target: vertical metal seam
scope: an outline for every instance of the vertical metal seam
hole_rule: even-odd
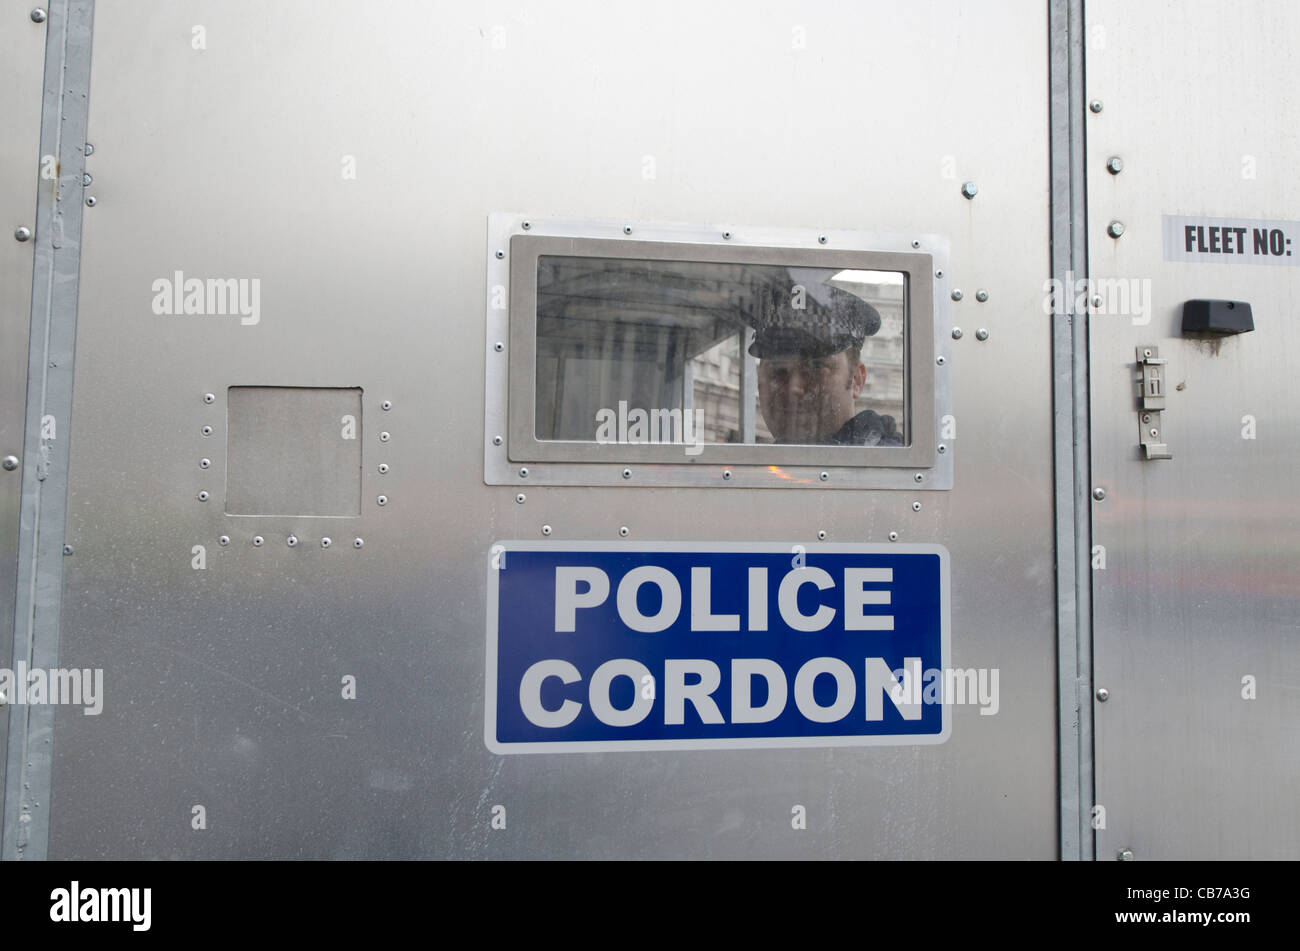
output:
[[[18,572],[15,597],[14,662],[24,661],[29,669],[52,667],[58,663],[64,539],[67,517],[68,464],[82,219],[82,184],[89,87],[90,39],[94,0],[54,0],[48,8],[40,138],[41,154],[57,156],[59,174],[52,190],[42,185],[38,192],[27,379],[23,483],[21,491]],[[55,707],[11,703],[1,853],[4,859],[43,859],[47,857]],[[55,419],[56,439],[45,440],[42,421],[47,414]]]
[[[1049,90],[1051,194],[1051,270],[1055,294],[1053,311],[1053,398],[1057,612],[1058,709],[1058,779],[1061,858],[1067,860],[1093,859],[1094,845],[1091,823],[1093,792],[1091,700],[1091,607],[1090,508],[1087,358],[1087,313],[1073,313],[1075,281],[1087,274],[1084,126],[1083,0],[1049,0]]]

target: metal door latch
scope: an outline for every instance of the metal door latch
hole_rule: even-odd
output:
[[[1145,460],[1170,459],[1172,455],[1168,447],[1162,440],[1162,413],[1165,407],[1164,396],[1165,391],[1164,366],[1167,361],[1158,357],[1158,348],[1154,346],[1138,346],[1136,350],[1139,392],[1140,442]]]

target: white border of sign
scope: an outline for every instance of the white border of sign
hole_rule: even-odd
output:
[[[488,749],[494,754],[670,751],[675,750],[723,750],[921,745],[945,744],[951,733],[951,705],[942,704],[942,725],[939,734],[909,735],[725,738],[682,740],[570,741],[501,744],[496,739],[498,607],[499,591],[495,555],[511,551],[777,553],[791,553],[797,544],[807,553],[938,554],[940,561],[941,668],[950,668],[950,556],[946,547],[936,544],[822,544],[760,542],[645,542],[501,540],[490,545],[488,558],[485,711],[484,741]]]

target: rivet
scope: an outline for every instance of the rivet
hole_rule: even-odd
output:
[[[819,540],[824,540],[827,534],[825,530],[818,530],[817,536]]]
[[[1152,357],[1153,353],[1149,347],[1143,350],[1144,356],[1148,358]]]
[[[936,364],[941,366],[946,363],[946,359],[943,355],[939,355],[936,359]]]
[[[93,181],[91,174],[87,172],[83,172],[82,182],[84,186],[89,186]]]
[[[46,14],[45,10],[38,8],[31,10],[30,15],[31,20],[36,23],[43,23],[46,19]]]
[[[199,492],[197,498],[201,501],[207,501],[210,497],[208,492],[205,490]]]
[[[531,229],[531,221],[525,219],[522,223],[522,227],[525,231]]]
[[[951,292],[950,296],[953,301],[961,301],[964,295],[961,289],[955,287]]]
[[[224,547],[229,545],[231,539],[226,535],[221,535],[218,540],[220,545]]]
[[[987,328],[978,328],[976,332],[976,338],[980,341],[984,341],[988,339],[989,335]]]
[[[921,484],[924,480],[924,475],[918,472],[914,474],[914,481]]]
[[[1112,175],[1116,175],[1122,171],[1124,166],[1122,158],[1118,156],[1111,156],[1107,161],[1106,168]]]
[[[1107,234],[1113,238],[1119,238],[1125,233],[1125,225],[1120,221],[1116,220],[1112,220],[1107,227]]]
[[[296,547],[298,543],[298,540],[296,536],[291,534],[286,539],[286,544],[290,547]]]
[[[961,187],[961,194],[969,200],[974,198],[978,192],[978,185],[974,182],[965,182]]]
[[[940,269],[936,269],[934,275],[936,279],[942,279],[944,272]]]
[[[1102,101],[1098,99],[1094,99],[1089,102],[1089,110],[1095,114],[1102,112],[1104,107]]]
[[[73,554],[74,550],[71,545],[63,545],[63,553],[65,556],[69,556]]]
[[[946,453],[946,444],[940,444],[936,447],[938,453],[942,454]]]
[[[519,470],[519,477],[524,478],[528,477],[529,471],[527,467],[521,467]]]
[[[1095,487],[1092,493],[1094,500],[1101,501],[1106,498],[1106,490],[1102,487]]]
[[[392,406],[392,402],[389,400],[384,400],[381,404],[382,410],[387,411],[391,410]]]
[[[206,469],[210,467],[211,463],[210,459],[204,458],[199,461],[199,467],[202,469]]]
[[[631,226],[625,225],[622,232],[626,235],[630,235],[632,232]]]
[[[891,542],[896,542],[898,539],[898,533],[895,531],[891,531],[888,536]]]
[[[363,547],[364,543],[363,539],[359,537],[354,538],[353,544],[354,548],[359,549]]]
[[[628,468],[622,469],[622,477],[625,479],[630,479],[632,476],[632,471]]]
[[[389,432],[384,431],[379,434],[379,440],[382,442],[386,442],[390,440],[391,436]]]
[[[32,234],[30,229],[24,226],[19,226],[14,232],[15,239],[20,242],[25,242],[29,240]]]
[[[1096,295],[1092,298],[1091,302],[1094,309],[1100,309],[1103,305],[1104,302],[1102,297],[1100,295]]]
[[[979,289],[976,293],[976,300],[981,303],[986,302],[989,298],[989,293],[984,289]]]
[[[382,474],[386,474],[389,470],[389,465],[386,463],[380,463],[378,466],[378,471]]]
[[[630,530],[627,526],[623,526],[618,530],[621,537],[626,537],[630,534]]]
[[[1117,855],[1117,861],[1125,862],[1134,861],[1134,854],[1131,850],[1126,848],[1119,851]]]
[[[331,546],[332,542],[331,538],[327,537],[322,537],[320,544],[322,548],[328,548]]]
[[[1150,422],[1150,415],[1145,413],[1142,417],[1142,422],[1145,424]]]
[[[502,259],[506,256],[504,250],[498,249],[495,253],[495,257],[498,259]]]
[[[729,480],[732,478],[732,474],[731,470],[724,470],[721,477],[725,480]]]
[[[252,538],[252,543],[254,547],[261,547],[264,543],[264,538],[259,535]]]
[[[921,501],[912,501],[912,507],[913,511],[920,511],[922,507]]]
[[[549,536],[552,532],[552,527],[548,524],[542,526],[541,531],[544,536]]]
[[[493,444],[500,447],[503,443],[503,437],[499,435],[495,435],[492,440]]]
[[[504,343],[500,341],[494,343],[494,350],[497,352],[502,352],[504,349]]]
[[[515,501],[519,504],[524,504],[526,500],[526,496],[524,493],[520,493],[516,495]]]
[[[17,469],[19,465],[19,458],[13,455],[8,455],[4,457],[2,465],[4,470],[9,471],[13,471]]]
[[[85,200],[85,204],[89,207],[94,207],[97,203],[97,197],[93,196],[88,196]]]
[[[203,397],[203,402],[206,404],[212,404],[215,400],[215,395],[211,393],[206,393]]]
[[[387,504],[388,498],[384,495],[379,495],[376,500],[376,502],[379,506],[383,506]]]
[[[206,436],[210,436],[213,431],[212,426],[206,425],[201,428],[202,435]]]
[[[95,148],[92,143],[85,143],[84,148],[84,155],[89,156],[94,154]]]
[[[1148,432],[1151,437],[1158,437],[1159,433],[1157,429],[1153,427]]]
[[[823,235],[819,235],[818,240],[819,244],[826,244],[828,240],[827,236]]]
[[[732,237],[732,231],[725,231],[721,234],[725,240],[730,240]]]
[[[952,330],[951,335],[953,339],[961,339],[963,335],[963,331],[958,327],[954,327]]]
[[[1109,692],[1107,688],[1101,687],[1096,690],[1096,697],[1099,702],[1106,702],[1109,697]]]
[[[822,471],[819,476],[820,480],[824,482],[829,480],[829,473],[826,471]]]
[[[914,239],[911,243],[911,247],[915,249],[920,248],[921,244],[920,239]]]

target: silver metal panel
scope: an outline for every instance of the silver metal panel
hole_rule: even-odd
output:
[[[0,456],[19,459],[18,469],[0,469],[0,667],[11,668],[14,626],[21,491],[23,474],[28,345],[31,316],[34,239],[19,243],[11,234],[21,226],[35,232],[37,190],[42,183],[52,188],[52,181],[39,179],[43,64],[46,47],[46,23],[32,22],[29,5],[8,0],[0,13],[5,28],[0,33],[0,127],[6,131],[0,138]],[[9,720],[8,711],[0,706],[0,750],[6,747]],[[0,796],[4,790],[5,760],[0,757]]]
[[[154,2],[104,3],[96,11],[91,163],[98,203],[87,215],[79,354],[63,641],[66,663],[106,667],[104,713],[58,712],[50,855],[107,857],[1055,857],[1058,848],[1050,323],[1041,316],[1041,277],[1049,271],[1047,20],[1042,2],[833,3],[785,10],[737,2],[659,5],[651,19],[594,1],[551,6],[396,3],[377,16],[359,4]],[[712,489],[608,486],[483,485],[485,298],[485,222],[502,207],[565,219],[763,223],[775,228],[949,235],[958,341],[946,334],[959,461],[950,493]],[[999,714],[954,708],[950,741],[934,747],[496,756],[483,745],[485,562],[493,538],[540,538],[651,541],[886,543],[942,543],[952,554],[952,664],[1000,669]],[[201,398],[231,385],[363,387],[363,506],[357,519],[231,519],[196,498],[205,476],[195,463],[223,415]],[[261,321],[153,314],[150,283],[177,270],[202,278],[261,278]],[[794,804],[808,808],[807,830],[790,828]],[[492,829],[492,806],[506,808],[507,829]],[[959,193],[965,178],[981,186],[973,202]],[[206,545],[206,569],[192,567],[197,544]],[[356,700],[342,697],[346,676],[356,677]]]
[[[1162,215],[1295,219],[1299,199],[1293,165],[1300,148],[1300,101],[1282,76],[1292,73],[1300,7],[1286,3],[1183,3],[1174,17],[1155,5],[1088,0],[1088,97],[1102,101],[1103,111],[1088,114],[1089,259],[1092,278],[1131,282],[1149,298],[1149,312],[1094,314],[1091,320],[1093,480],[1107,495],[1093,506],[1093,542],[1105,547],[1105,569],[1094,571],[1095,685],[1110,692],[1106,703],[1095,703],[1097,794],[1107,825],[1097,833],[1099,859],[1112,859],[1125,847],[1138,859],[1299,858],[1300,718],[1300,508],[1293,476],[1300,458],[1300,393],[1293,365],[1299,342],[1295,270],[1237,263],[1193,264],[1162,259]],[[1168,362],[1164,433],[1173,459],[1142,461],[1138,448],[1134,347],[1153,345]],[[1224,339],[1191,339],[1180,336],[1181,304],[1195,298],[1241,299],[1253,305],[1256,331]],[[1119,175],[1105,170],[1110,155],[1124,160]],[[1119,240],[1106,234],[1111,220],[1126,226]],[[1255,678],[1255,699],[1244,699],[1246,677]],[[1256,420],[1256,438],[1246,438],[1249,416]]]

